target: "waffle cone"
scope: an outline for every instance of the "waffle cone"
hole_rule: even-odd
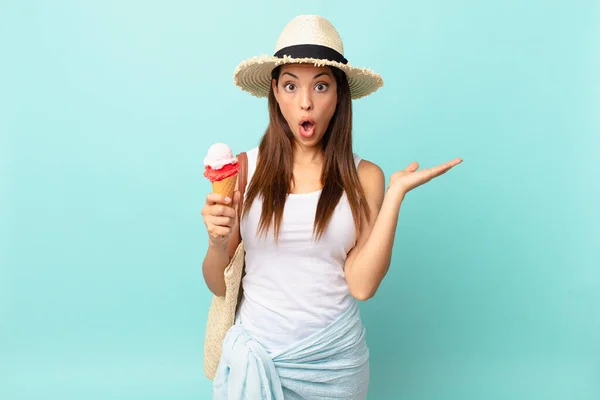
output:
[[[233,199],[233,195],[235,190],[237,174],[230,177],[224,179],[220,181],[216,181],[212,182],[213,192]]]

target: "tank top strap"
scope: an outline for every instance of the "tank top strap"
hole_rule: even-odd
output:
[[[352,155],[354,156],[354,160],[356,168],[358,168],[358,166],[360,162],[363,159],[355,153]]]
[[[247,181],[246,190],[253,176],[256,169],[258,156],[258,147],[254,147],[256,148],[251,149],[246,152],[247,156],[248,163],[247,176]]]

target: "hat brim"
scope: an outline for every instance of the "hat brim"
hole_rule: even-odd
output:
[[[345,72],[348,79],[352,99],[356,99],[367,96],[383,86],[383,80],[381,76],[369,69],[353,67],[349,64],[345,64],[334,61],[311,58],[292,58],[286,55],[282,58],[267,55],[251,58],[239,64],[234,73],[234,83],[243,90],[257,97],[267,97],[271,86],[271,73],[273,69],[280,65],[289,64],[303,64],[308,63],[317,66],[333,66]]]

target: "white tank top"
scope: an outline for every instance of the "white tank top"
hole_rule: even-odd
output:
[[[322,237],[316,242],[313,236],[314,217],[321,191],[309,193],[288,195],[280,228],[279,243],[275,244],[272,225],[268,235],[258,235],[257,230],[262,209],[262,197],[257,197],[239,225],[246,250],[246,274],[242,282],[244,294],[235,322],[242,323],[247,331],[273,356],[325,327],[340,315],[356,300],[349,292],[343,269],[347,254],[355,246],[357,234],[347,196],[343,194]],[[256,168],[258,147],[247,152],[248,162],[248,184]],[[354,154],[355,163],[357,167],[361,159]]]

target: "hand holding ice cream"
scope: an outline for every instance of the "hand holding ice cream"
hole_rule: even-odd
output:
[[[237,177],[240,167],[238,160],[227,145],[222,143],[216,143],[210,147],[204,161],[205,171],[203,175],[212,182],[213,192],[207,195],[205,204],[202,213],[204,221],[209,235],[209,240],[213,243],[222,246],[226,246],[236,221],[236,214],[235,207],[239,202],[239,194],[234,198],[234,194]]]

